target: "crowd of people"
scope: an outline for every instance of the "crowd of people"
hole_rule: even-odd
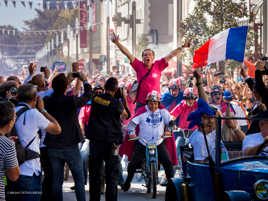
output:
[[[243,144],[241,155],[262,155],[267,156],[268,150],[268,86],[268,70],[267,61],[258,60],[255,65],[245,59],[245,64],[241,69],[239,77],[236,81],[232,76],[216,73],[211,69],[194,70],[192,74],[178,77],[174,75],[166,76],[161,73],[168,67],[168,61],[182,52],[186,48],[190,46],[189,41],[163,58],[156,60],[154,51],[150,49],[145,49],[142,54],[142,61],[135,57],[119,42],[119,37],[114,35],[113,42],[129,59],[135,73],[122,77],[119,72],[104,77],[100,74],[90,77],[79,71],[78,63],[72,63],[72,72],[66,73],[57,72],[57,67],[52,74],[47,66],[39,69],[36,63],[30,63],[28,67],[28,74],[26,78],[14,76],[0,76],[0,151],[1,155],[0,172],[0,200],[14,201],[51,200],[63,201],[62,187],[64,180],[64,173],[65,163],[70,168],[74,181],[74,188],[77,200],[82,201],[86,200],[85,189],[89,169],[90,201],[99,201],[103,190],[102,185],[103,177],[106,184],[105,198],[110,201],[116,201],[118,184],[124,192],[129,190],[136,169],[140,167],[145,155],[145,143],[140,139],[129,145],[129,140],[139,136],[157,145],[159,161],[163,166],[168,181],[174,176],[175,166],[180,166],[179,157],[180,139],[186,137],[193,147],[195,162],[207,163],[210,159],[215,160],[216,116],[231,117],[222,122],[222,161],[234,157],[225,146],[224,142],[239,142]],[[18,142],[23,147],[29,149],[34,153],[34,157],[26,156],[23,161],[18,161],[19,150],[17,146]],[[126,180],[122,177],[121,159],[124,155],[128,156],[129,164],[127,169],[128,173]],[[174,123],[181,131],[173,135]],[[11,135],[13,126],[16,130],[16,136]],[[162,136],[172,136],[164,141]],[[242,118],[235,120],[230,118],[237,117]]]

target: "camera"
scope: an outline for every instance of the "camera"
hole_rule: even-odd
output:
[[[263,56],[262,58],[261,56],[261,60],[265,62],[265,67],[264,65],[265,70],[265,74],[268,75],[268,57]]]
[[[46,66],[45,68],[44,66],[40,68],[40,72],[45,72]]]
[[[11,87],[9,90],[12,96],[16,96],[17,94],[17,88],[15,87]]]
[[[79,73],[72,73],[72,77],[75,78],[79,78],[79,76],[80,78]]]
[[[226,80],[223,78],[221,78],[219,82],[222,84],[225,84]]]

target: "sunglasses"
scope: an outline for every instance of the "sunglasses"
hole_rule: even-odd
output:
[[[221,95],[223,95],[219,92],[215,92],[211,94],[212,96]]]
[[[194,100],[196,98],[193,96],[184,96],[183,98],[186,100]]]

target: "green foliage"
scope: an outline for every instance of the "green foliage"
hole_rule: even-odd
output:
[[[249,20],[250,16],[248,16],[248,9],[246,5],[246,0],[241,0],[235,2],[231,0],[194,0],[196,3],[193,13],[189,15],[179,27],[179,31],[182,35],[185,41],[186,40],[192,39],[192,44],[190,50],[192,56],[196,50],[207,41],[216,34],[222,31],[232,27],[241,26],[241,24],[246,24]],[[252,55],[252,48],[254,45],[254,32],[253,28],[249,27],[246,49],[246,55]],[[240,65],[240,62],[231,61],[221,62],[220,71],[225,71],[225,68],[229,71]],[[226,65],[224,68],[224,62]]]
[[[25,20],[25,25],[29,27],[30,30],[55,30],[66,29],[67,25],[70,24],[73,28],[74,26],[75,18],[77,15],[77,9],[68,10],[44,10],[44,11],[36,9],[37,15],[37,17],[32,20],[26,21]],[[48,34],[41,38],[40,38],[43,42],[46,41],[50,40],[53,34]]]
[[[188,16],[180,26],[179,31],[183,36],[184,39],[187,40],[192,39],[191,53],[193,54],[194,50],[198,49],[202,45],[210,38],[216,34],[228,28],[233,27],[239,26],[239,21],[246,19],[248,16],[248,11],[246,5],[246,0],[240,0],[240,2],[234,2],[231,0],[193,0],[196,2],[196,6],[193,11],[193,13],[188,15]]]

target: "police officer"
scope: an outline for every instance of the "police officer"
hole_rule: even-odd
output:
[[[119,166],[118,147],[122,142],[123,138],[121,126],[121,118],[129,118],[130,116],[127,105],[126,96],[124,91],[122,88],[118,88],[118,82],[116,78],[112,77],[106,81],[104,88],[105,88],[105,93],[93,97],[91,112],[86,135],[90,142],[89,172],[90,188],[90,201],[100,201],[101,188],[101,184],[100,180],[103,161],[105,162],[106,186],[106,194],[105,192],[106,201],[117,201],[117,187],[119,175]],[[119,101],[122,100],[123,104]]]

